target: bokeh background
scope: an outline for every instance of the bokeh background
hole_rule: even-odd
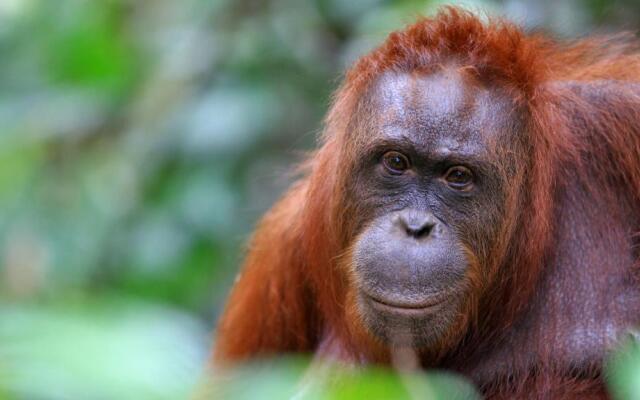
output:
[[[213,327],[242,258],[242,249],[257,219],[287,187],[295,163],[313,146],[331,95],[346,67],[385,37],[420,15],[433,13],[442,2],[421,0],[0,0],[0,399],[174,399],[187,397],[200,377],[211,345]],[[463,3],[469,8],[509,17],[529,28],[540,27],[563,38],[589,33],[639,29],[640,0],[489,0]]]

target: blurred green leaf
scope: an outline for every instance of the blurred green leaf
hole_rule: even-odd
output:
[[[19,398],[40,399],[172,399],[185,398],[192,390],[201,370],[205,350],[208,344],[202,326],[190,317],[174,310],[119,299],[72,306],[44,307],[24,306],[18,307],[4,306],[0,308],[0,387]]]
[[[450,400],[468,400],[479,399],[479,395],[472,385],[461,377],[448,373],[435,372],[423,373],[419,372],[401,374],[381,367],[349,368],[344,366],[316,361],[310,362],[303,359],[280,359],[253,364],[229,371],[218,371],[203,393],[207,394],[206,398],[221,398],[237,400],[246,400],[258,398],[288,398],[310,400],[356,400],[360,399],[379,400],[393,399]]]
[[[640,398],[640,345],[638,342],[638,337],[630,335],[627,341],[622,344],[612,356],[608,359],[606,378],[614,398],[621,400],[630,400]]]
[[[47,35],[45,39],[45,67],[52,78],[57,82],[78,85],[86,85],[119,90],[126,89],[136,71],[137,55],[122,31],[121,20],[124,2],[111,0],[102,2],[82,1],[65,1],[53,10],[51,6],[44,9],[60,16],[61,24],[44,23],[42,35]]]

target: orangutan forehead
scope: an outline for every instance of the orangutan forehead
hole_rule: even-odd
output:
[[[477,83],[471,75],[458,68],[446,68],[430,73],[386,73],[374,82],[364,96],[360,108],[364,115],[360,117],[359,130],[367,130],[360,135],[364,141],[408,139],[419,144],[451,148],[461,150],[477,151],[479,147],[490,147],[497,137],[513,131],[510,127],[512,113],[509,99],[497,89],[493,90]]]

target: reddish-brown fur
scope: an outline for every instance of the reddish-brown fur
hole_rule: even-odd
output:
[[[514,240],[501,239],[492,251],[495,265],[474,266],[475,279],[491,296],[479,292],[467,302],[467,318],[444,340],[441,350],[422,354],[421,365],[451,368],[471,376],[489,397],[598,398],[605,396],[601,380],[601,365],[590,365],[568,374],[545,346],[545,338],[554,337],[553,322],[549,322],[534,339],[520,339],[530,321],[556,321],[556,315],[536,314],[523,322],[519,320],[549,278],[549,261],[558,247],[559,193],[569,192],[575,180],[581,184],[580,198],[596,221],[599,217],[596,208],[606,204],[612,213],[637,222],[640,213],[640,89],[630,85],[640,80],[640,53],[629,38],[620,37],[584,40],[566,44],[537,35],[525,35],[518,27],[498,19],[484,23],[470,13],[448,7],[432,19],[424,19],[402,31],[392,33],[382,46],[360,60],[347,74],[344,84],[337,92],[327,119],[321,147],[306,163],[307,173],[263,219],[253,238],[242,274],[236,283],[219,326],[215,352],[217,361],[227,362],[288,352],[323,352],[351,362],[390,362],[389,350],[365,332],[350,298],[350,278],[345,265],[355,233],[349,217],[355,206],[346,198],[344,185],[359,140],[347,137],[349,121],[357,111],[357,103],[370,83],[386,71],[426,73],[452,59],[483,85],[504,87],[525,119],[530,161],[526,168],[525,194],[512,196],[520,211],[509,224]],[[595,102],[574,86],[594,84],[615,82],[615,96],[605,94]],[[536,356],[533,368],[517,354],[502,355],[491,348],[504,341],[506,348],[524,346]],[[618,241],[636,243],[639,225]],[[502,361],[509,366],[507,376],[499,368]]]

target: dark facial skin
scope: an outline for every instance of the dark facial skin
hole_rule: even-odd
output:
[[[368,330],[386,343],[397,346],[428,347],[437,343],[457,321],[471,289],[472,268],[482,268],[505,217],[506,185],[519,184],[507,155],[516,144],[513,136],[514,124],[509,105],[497,91],[470,84],[467,77],[454,67],[433,73],[417,74],[386,74],[368,92],[360,107],[360,114],[354,124],[354,131],[361,151],[349,190],[360,217],[352,262],[358,294],[358,307]]]

